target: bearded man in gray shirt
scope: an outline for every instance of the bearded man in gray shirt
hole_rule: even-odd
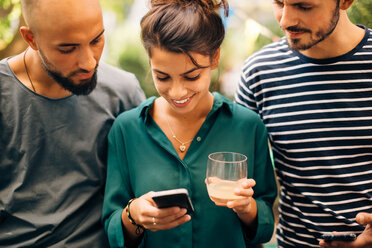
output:
[[[18,55],[0,61],[0,247],[109,247],[100,221],[105,180],[107,135],[113,121],[118,114],[139,104],[145,97],[134,75],[99,62],[104,44],[104,28],[99,0],[22,0],[22,9],[27,25],[20,30],[23,37],[29,46],[26,51]]]

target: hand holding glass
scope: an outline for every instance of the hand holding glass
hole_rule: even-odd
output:
[[[234,189],[240,187],[241,181],[247,178],[247,156],[238,153],[228,152],[217,152],[209,155],[208,157],[207,170],[206,181],[208,193],[212,201],[217,205],[226,206],[227,202],[231,200],[241,199],[243,197],[234,194]]]

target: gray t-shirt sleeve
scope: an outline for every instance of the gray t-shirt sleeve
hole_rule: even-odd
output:
[[[145,95],[135,75],[131,73],[105,63],[101,62],[98,71],[98,82],[105,90],[110,91],[116,90],[116,93],[122,102],[122,108],[120,112],[130,109],[137,106],[146,99]]]

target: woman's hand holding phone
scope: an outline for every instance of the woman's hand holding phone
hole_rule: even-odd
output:
[[[166,230],[170,229],[185,223],[191,219],[190,215],[186,215],[187,211],[185,208],[181,208],[177,206],[166,208],[158,208],[156,204],[153,199],[155,192],[151,191],[134,200],[130,206],[130,212],[131,216],[136,223],[151,231]]]

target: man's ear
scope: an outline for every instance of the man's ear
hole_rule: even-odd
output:
[[[355,0],[340,0],[339,6],[341,10],[346,10],[351,6],[354,1]]]
[[[219,64],[220,58],[220,54],[221,48],[218,48],[218,49],[215,53],[212,58],[211,65],[211,69],[213,70],[217,68]]]
[[[35,38],[32,32],[29,27],[23,26],[19,28],[22,36],[25,41],[32,49],[37,50],[39,50],[38,49],[35,42]]]

